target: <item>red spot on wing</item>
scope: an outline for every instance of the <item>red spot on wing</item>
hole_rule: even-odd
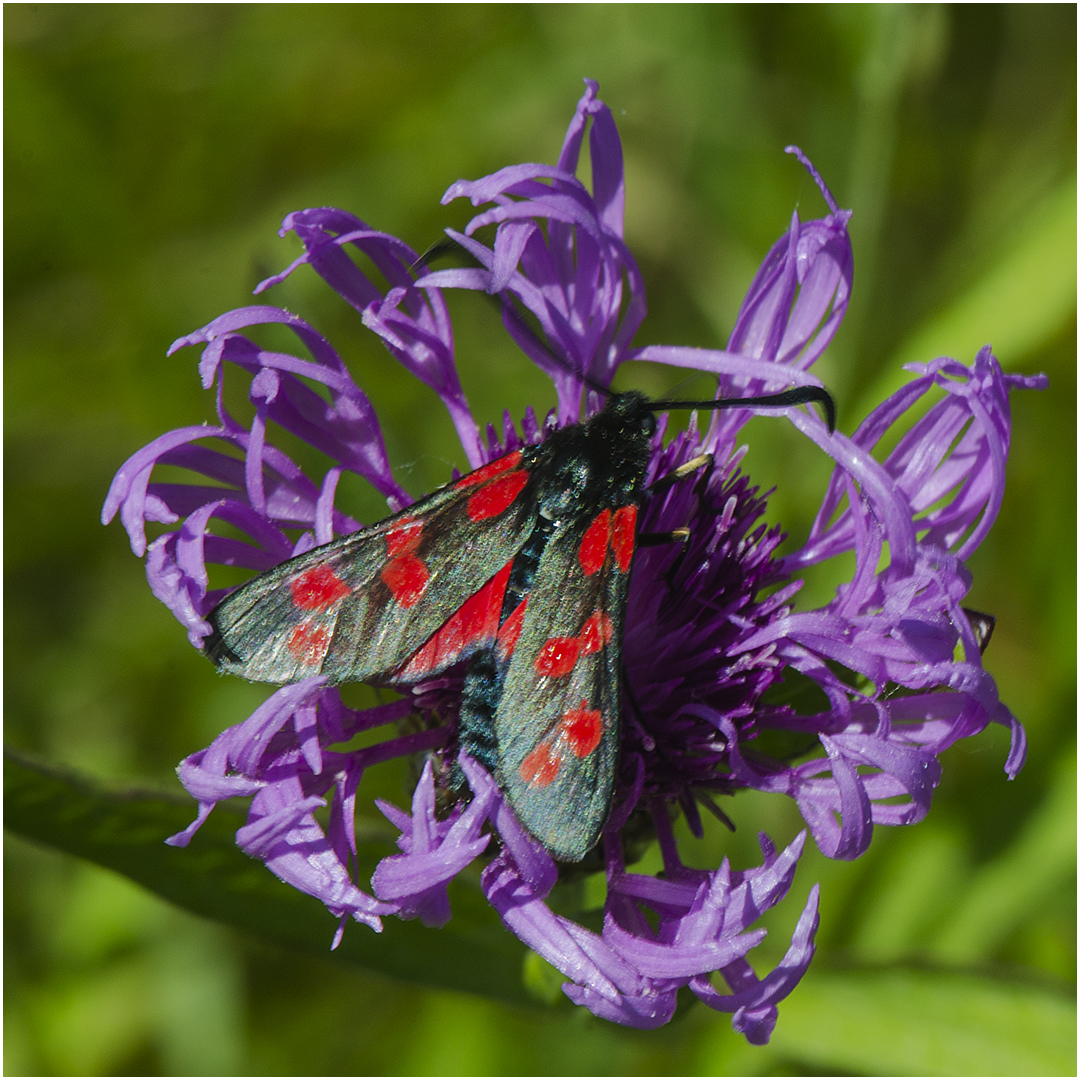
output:
[[[611,546],[619,569],[625,573],[629,568],[632,559],[634,548],[637,506],[632,504],[627,506],[620,507],[615,513],[611,536]]]
[[[412,518],[406,518],[398,521],[386,534],[387,551],[388,557],[393,558],[401,555],[414,553],[419,544],[423,529],[423,523]]]
[[[598,651],[611,640],[613,633],[613,625],[611,619],[603,612],[598,610],[585,622],[580,637],[581,651],[584,656]]]
[[[502,659],[508,658],[513,652],[521,633],[524,618],[529,598],[526,596],[503,623],[498,632],[497,643],[499,654]]]
[[[460,489],[484,483],[496,476],[515,468],[520,462],[522,456],[521,451],[514,451],[479,468],[456,481],[455,488]]]
[[[298,660],[306,666],[317,667],[321,664],[330,643],[330,635],[326,628],[309,622],[305,622],[295,626],[286,641],[286,649]]]
[[[415,553],[420,543],[423,530],[423,523],[411,517],[399,519],[385,535],[388,561],[381,571],[381,578],[389,588],[395,600],[401,607],[408,608],[416,603],[425,590],[430,576],[427,566]]]
[[[563,716],[559,725],[560,742],[564,741],[578,758],[584,758],[590,755],[600,743],[603,731],[602,717],[600,710],[589,710],[587,701],[583,700],[580,708],[568,710]]]
[[[318,565],[304,572],[289,583],[293,604],[303,610],[325,610],[348,595],[350,590],[328,565]]]
[[[494,640],[499,630],[499,623],[504,597],[512,566],[511,561],[492,579],[460,607],[442,627],[433,634],[400,671],[398,677],[403,681],[410,681],[450,666],[463,656],[470,647],[484,645]]]
[[[579,563],[584,573],[589,577],[599,571],[603,565],[611,532],[611,511],[605,508],[594,520],[585,532],[578,553]]]
[[[552,753],[550,745],[542,741],[535,749],[524,758],[519,769],[519,775],[531,787],[546,787],[556,778],[561,764],[561,758]]]
[[[528,482],[529,475],[524,469],[499,476],[487,483],[470,496],[467,505],[467,513],[471,521],[482,521],[498,516],[508,509]]]
[[[538,675],[558,677],[569,674],[576,664],[581,648],[581,644],[578,638],[552,637],[545,642],[534,661],[534,668]]]
[[[403,608],[409,608],[418,601],[426,589],[430,576],[428,569],[422,560],[411,554],[402,554],[390,560],[381,572],[381,578],[389,588],[396,602]]]

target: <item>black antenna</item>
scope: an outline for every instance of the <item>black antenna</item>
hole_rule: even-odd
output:
[[[830,433],[835,430],[836,416],[835,404],[831,396],[824,388],[815,386],[802,386],[775,394],[738,398],[727,398],[704,401],[681,401],[669,400],[650,402],[649,409],[656,411],[680,408],[685,409],[720,409],[750,407],[783,408],[817,402],[825,409],[827,426]]]
[[[408,268],[409,272],[414,273],[422,267],[426,268],[429,263],[452,253],[466,254],[477,265],[481,264],[464,248],[454,239],[447,237],[432,244],[411,263]]]

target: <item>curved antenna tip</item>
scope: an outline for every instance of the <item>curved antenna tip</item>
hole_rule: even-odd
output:
[[[823,407],[828,430],[831,435],[836,429],[836,410],[835,403],[830,394],[821,386],[800,386],[776,394],[737,398],[727,398],[700,402],[682,401],[662,401],[650,403],[649,408],[656,411],[677,408],[700,409],[722,409],[747,407],[784,408],[817,402]]]

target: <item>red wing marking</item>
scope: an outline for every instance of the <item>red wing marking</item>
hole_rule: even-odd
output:
[[[585,532],[578,553],[579,563],[584,573],[589,577],[599,571],[603,565],[611,532],[611,511],[605,508],[594,520]]]
[[[519,776],[531,787],[546,787],[556,778],[561,764],[561,758],[552,753],[550,745],[545,742],[540,742],[535,749],[524,758],[519,769]]]
[[[564,741],[578,758],[584,758],[590,755],[600,743],[603,730],[602,716],[600,710],[589,710],[587,701],[583,700],[580,708],[569,710],[562,717],[559,726],[560,743]]]
[[[298,608],[312,611],[325,610],[348,595],[350,590],[328,565],[318,565],[304,572],[289,583],[293,604]]]
[[[410,518],[400,520],[391,530],[386,533],[387,553],[390,559],[401,555],[413,553],[419,544],[423,528],[423,523]]]
[[[633,554],[634,547],[637,506],[632,504],[627,506],[620,507],[615,513],[611,537],[611,546],[619,569],[625,573],[629,568]]]
[[[456,481],[455,488],[460,489],[483,483],[500,474],[515,468],[520,462],[522,456],[521,451],[514,451],[479,468]]]
[[[421,597],[427,586],[430,576],[427,566],[417,556],[410,554],[401,554],[391,559],[381,571],[381,578],[389,588],[395,600],[401,607],[408,608],[414,605]]]
[[[433,634],[400,672],[398,677],[403,681],[415,680],[437,670],[442,670],[456,662],[470,645],[493,641],[499,632],[499,623],[504,597],[512,566],[510,561],[496,576],[465,602],[443,626]]]
[[[330,635],[324,627],[305,621],[294,628],[286,642],[286,649],[298,660],[306,666],[316,667],[321,664],[330,642]]]
[[[538,675],[558,677],[568,675],[574,668],[581,650],[581,643],[578,638],[552,637],[545,642],[534,661],[534,668]]]
[[[580,637],[581,651],[584,656],[598,651],[605,645],[609,643],[613,635],[613,625],[610,618],[604,612],[597,610],[584,624]]]
[[[514,610],[499,629],[497,639],[498,650],[500,658],[505,659],[509,658],[513,652],[521,632],[528,601],[527,596]]]
[[[521,470],[507,473],[487,483],[470,496],[467,505],[467,513],[470,519],[475,522],[489,519],[498,516],[508,509],[527,484],[530,475],[525,471]],[[507,459],[501,459],[497,464]]]

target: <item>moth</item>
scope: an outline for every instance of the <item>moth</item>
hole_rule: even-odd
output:
[[[219,669],[254,681],[284,684],[321,674],[331,683],[360,682],[399,688],[417,684],[467,661],[458,725],[458,743],[492,773],[521,824],[559,861],[578,862],[596,845],[610,812],[617,766],[622,688],[621,642],[640,506],[648,494],[644,483],[659,411],[672,408],[788,407],[816,401],[824,406],[830,432],[836,415],[831,397],[819,387],[801,387],[778,394],[701,402],[651,401],[640,392],[610,393],[602,410],[586,420],[554,430],[544,442],[512,451],[440,488],[394,516],[292,558],[233,591],[207,617],[213,629],[202,648]],[[706,463],[704,457],[681,468],[683,473]]]

